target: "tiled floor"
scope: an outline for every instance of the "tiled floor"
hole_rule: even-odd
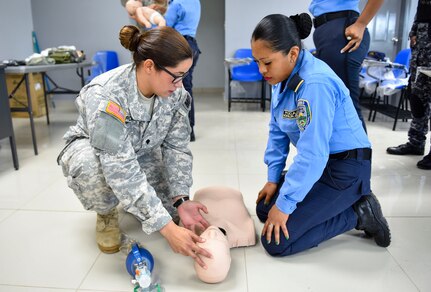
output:
[[[211,285],[200,282],[195,275],[191,259],[173,253],[160,235],[145,236],[135,218],[126,214],[122,215],[121,227],[130,236],[139,240],[155,257],[155,274],[166,291],[319,291],[389,291],[394,292],[431,291],[431,171],[418,170],[415,165],[420,157],[398,157],[385,154],[385,148],[405,142],[408,123],[400,123],[396,132],[391,130],[392,121],[378,116],[378,121],[368,124],[369,133],[374,149],[372,188],[379,198],[392,230],[392,245],[386,249],[377,247],[372,240],[364,239],[357,230],[339,236],[309,251],[285,258],[270,258],[259,244],[253,247],[233,249],[231,270],[224,283]],[[37,118],[36,127],[40,155],[34,157],[28,120],[14,119],[20,165],[19,171],[14,171],[7,138],[0,142],[0,291],[11,292],[34,291],[38,292],[83,291],[134,291],[124,266],[126,255],[122,253],[108,255],[100,253],[95,243],[95,213],[84,211],[67,184],[60,168],[55,164],[56,157],[62,147],[61,137],[69,125],[75,121],[76,115],[72,101],[58,100],[51,114],[52,125],[47,126],[44,118]],[[256,223],[256,232],[260,233],[262,226],[255,215],[254,204],[257,192],[265,183],[265,168],[262,157],[267,137],[268,112],[261,113],[255,105],[234,105],[230,114],[220,94],[198,96],[196,107],[197,111],[196,141],[190,145],[194,155],[194,185],[192,191],[211,185],[222,185],[234,187],[242,192],[247,206]]]

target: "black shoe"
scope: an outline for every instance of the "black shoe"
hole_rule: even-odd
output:
[[[421,160],[417,163],[417,167],[421,169],[427,170],[431,170],[431,151],[428,155],[424,156],[422,160]]]
[[[194,142],[196,140],[193,128],[190,135],[190,142]]]
[[[387,222],[382,213],[381,207],[376,197],[372,192],[370,195],[366,195],[361,197],[353,206],[354,210],[358,217],[358,222],[356,228],[358,230],[363,230],[369,236],[373,237],[377,245],[383,247],[388,247],[391,241],[391,237],[389,227]]]
[[[424,147],[420,147],[412,145],[412,144],[408,142],[395,147],[388,147],[386,151],[387,151],[388,154],[399,155],[423,155],[424,153]]]

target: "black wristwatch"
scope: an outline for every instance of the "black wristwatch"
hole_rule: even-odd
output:
[[[187,196],[183,197],[182,197],[175,201],[176,202],[172,205],[176,208],[177,208],[183,203],[189,200],[189,197]]]

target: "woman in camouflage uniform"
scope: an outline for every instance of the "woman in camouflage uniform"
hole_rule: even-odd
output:
[[[76,125],[72,125],[64,137],[68,143],[57,159],[69,184],[86,210],[97,211],[96,240],[100,249],[106,253],[118,252],[120,244],[120,233],[116,206],[121,203],[125,211],[131,213],[141,222],[143,231],[149,234],[158,230],[165,237],[174,251],[194,258],[200,265],[205,266],[200,256],[211,256],[208,252],[195,244],[204,240],[188,229],[205,228],[209,225],[201,215],[200,211],[207,212],[206,207],[200,203],[187,200],[192,182],[192,155],[188,147],[191,132],[188,116],[190,108],[190,97],[183,87],[182,82],[192,64],[192,52],[186,41],[180,34],[170,27],[162,27],[140,33],[137,27],[130,25],[122,28],[120,32],[120,41],[123,46],[133,52],[133,63],[124,65],[99,76],[82,89],[76,101],[79,112],[79,117]],[[186,228],[176,226],[179,218]]]

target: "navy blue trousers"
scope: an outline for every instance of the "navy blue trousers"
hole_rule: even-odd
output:
[[[366,128],[359,101],[360,94],[359,81],[359,75],[362,63],[368,52],[370,44],[370,36],[367,28],[364,33],[363,39],[358,49],[350,53],[345,52],[341,55],[340,50],[348,43],[344,32],[346,27],[355,22],[357,18],[353,16],[351,17],[339,18],[329,21],[315,29],[313,36],[313,40],[316,47],[316,52],[315,56],[327,63],[342,80],[349,90],[355,108],[366,132]]]
[[[183,79],[183,83],[184,87],[189,93],[192,97],[191,108],[189,112],[189,117],[190,125],[193,129],[195,123],[194,98],[192,89],[193,85],[192,80],[193,82],[193,72],[195,67],[197,63],[201,52],[199,48],[195,38],[188,36],[184,36],[192,50],[193,54],[193,63],[190,69],[189,70],[189,74]]]
[[[263,246],[268,253],[273,256],[285,256],[294,254],[316,246],[320,243],[356,227],[358,217],[351,206],[363,195],[368,195],[370,192],[370,186],[371,164],[370,160],[350,159],[343,160],[329,159],[329,160],[320,179],[316,182],[303,201],[297,204],[297,208],[289,217],[287,223],[287,227],[289,234],[289,240],[285,239],[281,232],[279,245],[275,244],[274,234],[269,245],[267,242],[265,236],[261,236],[261,241]],[[269,212],[279,195],[278,190],[271,200],[269,205],[265,206],[262,200],[258,203],[256,209],[257,215],[261,222],[266,222]],[[285,180],[283,175],[278,185],[279,189]]]

